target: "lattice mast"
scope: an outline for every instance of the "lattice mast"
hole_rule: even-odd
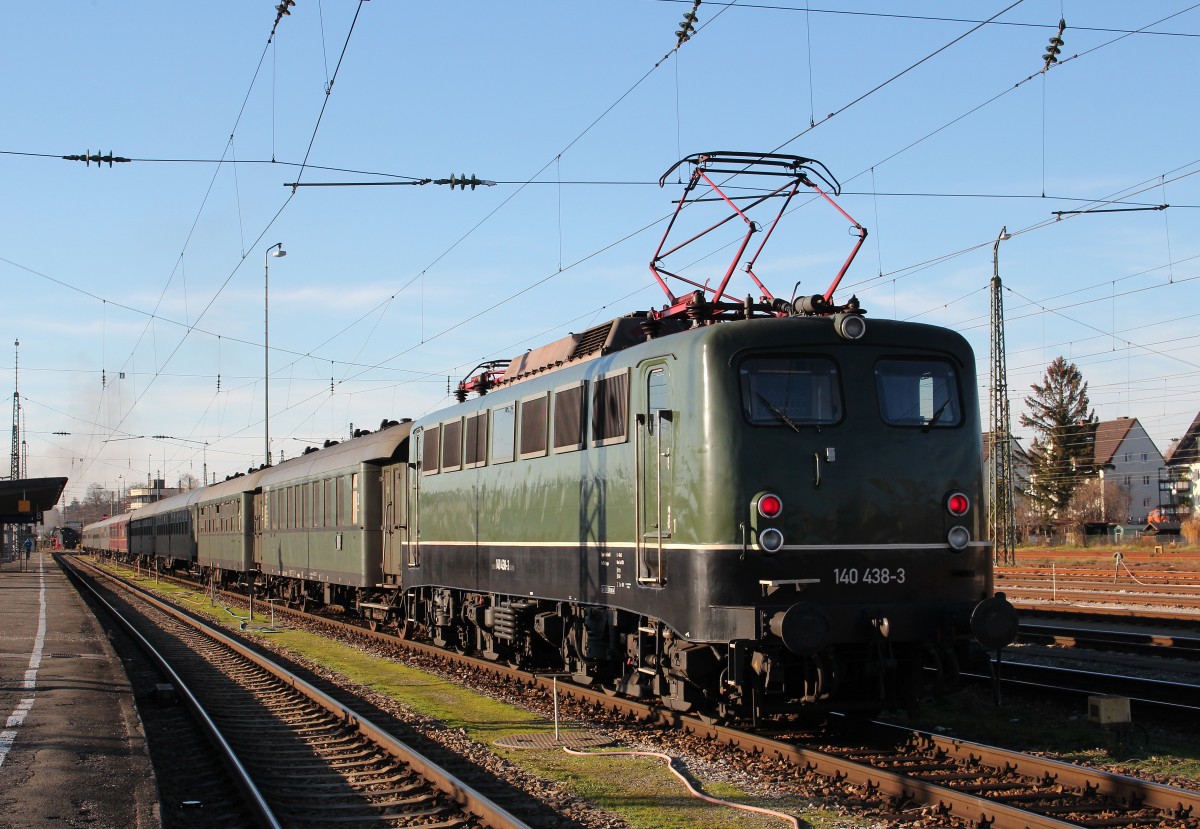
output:
[[[10,479],[17,480],[21,477],[20,430],[19,376],[19,339],[14,342],[15,349],[14,366],[14,388],[12,422],[12,438],[10,474]]]
[[[1014,478],[1012,458],[1010,413],[1007,382],[1002,285],[998,270],[998,250],[1000,241],[1010,238],[1003,227],[994,247],[994,273],[991,283],[990,360],[989,395],[989,455],[991,459],[989,522],[995,563],[1015,564]]]

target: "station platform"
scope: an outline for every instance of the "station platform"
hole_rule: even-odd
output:
[[[0,563],[0,751],[0,829],[45,829],[49,827],[72,827],[153,829],[161,825],[155,780],[130,684],[122,665],[92,613],[48,551],[35,551],[27,562],[17,560]]]

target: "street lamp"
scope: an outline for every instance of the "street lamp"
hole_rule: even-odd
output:
[[[267,467],[271,466],[270,442],[269,437],[269,255],[277,258],[285,256],[287,252],[282,249],[282,243],[275,243],[264,252],[264,435],[265,463]]]

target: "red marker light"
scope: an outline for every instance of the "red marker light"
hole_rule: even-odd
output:
[[[772,519],[776,518],[781,515],[783,506],[781,498],[773,494],[764,494],[759,498],[757,507],[760,515],[765,518]]]
[[[952,515],[959,516],[966,514],[970,507],[970,501],[963,493],[954,493],[947,499],[947,509]]]

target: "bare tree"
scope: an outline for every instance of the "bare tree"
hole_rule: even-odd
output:
[[[1068,505],[1066,517],[1077,524],[1092,523],[1122,523],[1128,514],[1131,498],[1131,494],[1127,488],[1110,479],[1102,478],[1091,478],[1078,485]]]
[[[78,521],[85,525],[98,521],[112,514],[114,510],[119,509],[116,493],[101,484],[93,483],[88,486],[86,493],[82,502],[74,501],[69,508],[72,521]]]

